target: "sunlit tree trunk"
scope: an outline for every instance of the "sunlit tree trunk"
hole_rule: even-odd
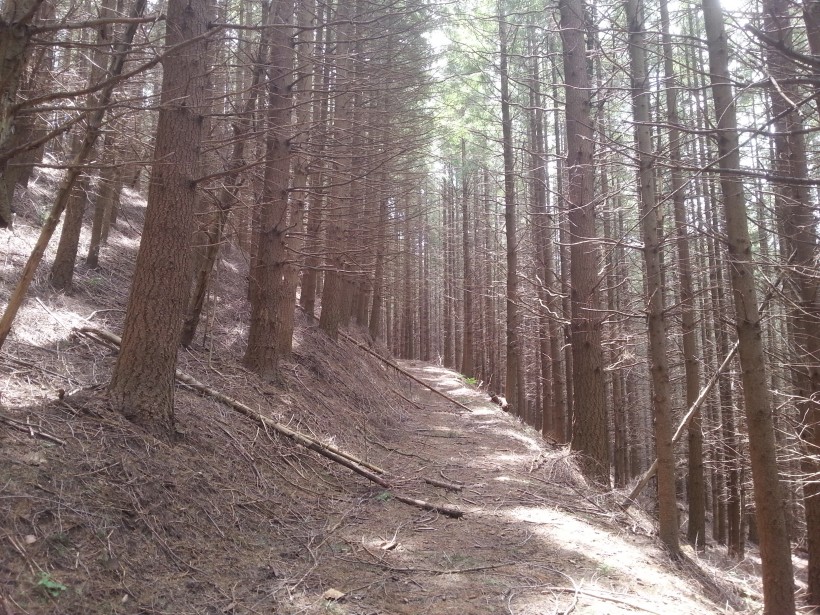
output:
[[[629,51],[632,81],[632,100],[638,163],[638,181],[644,246],[643,251],[646,270],[649,354],[653,393],[655,441],[658,464],[657,475],[657,488],[659,512],[659,536],[668,549],[676,554],[679,550],[677,506],[675,484],[675,463],[672,444],[671,392],[666,342],[666,329],[659,240],[660,222],[659,207],[656,194],[650,126],[650,104],[645,51],[644,12],[642,0],[627,0],[626,8],[630,37]]]

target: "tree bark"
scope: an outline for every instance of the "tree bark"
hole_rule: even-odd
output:
[[[508,69],[508,39],[506,17],[499,5],[498,23],[500,46],[499,66],[500,74],[504,173],[504,209],[506,248],[506,362],[505,395],[513,413],[518,416],[523,416],[526,411],[526,400],[524,388],[522,384],[523,376],[520,341],[521,316],[519,310],[518,269],[518,248],[514,158],[513,152]]]
[[[268,69],[268,106],[266,111],[267,123],[265,128],[266,142],[264,184],[258,219],[258,242],[254,266],[250,273],[252,280],[251,315],[247,346],[244,358],[244,364],[265,379],[274,379],[277,373],[279,358],[289,352],[293,328],[292,314],[296,301],[291,305],[284,280],[287,259],[286,236],[288,225],[288,195],[291,155],[288,141],[291,111],[290,79],[292,75],[292,60],[289,36],[292,6],[282,0],[276,0],[271,7],[274,17],[270,36],[271,54]]]
[[[28,27],[34,18],[43,0],[6,0],[0,13],[0,152],[9,148],[14,136],[12,129],[14,123],[16,98],[21,77],[27,60],[28,47],[32,34]],[[7,163],[0,164],[0,228],[12,227],[12,214],[8,188],[4,185],[7,181],[5,172]]]
[[[787,266],[793,289],[790,313],[794,328],[793,386],[800,420],[799,434],[802,446],[801,464],[808,553],[808,604],[820,610],[820,483],[816,480],[820,473],[820,286],[816,274],[818,246],[814,211],[808,186],[795,182],[775,186],[777,213],[781,218],[788,252],[781,257],[788,259]],[[767,63],[771,77],[779,83],[770,92],[775,131],[774,142],[776,176],[808,180],[807,150],[803,123],[800,111],[794,107],[793,101],[800,99],[800,92],[789,78],[794,76],[793,65],[781,50],[792,50],[792,27],[789,3],[782,0],[763,0],[764,27],[769,38],[779,44],[767,46]],[[820,15],[820,8],[815,5],[815,11]],[[812,52],[820,50],[812,44]]]
[[[166,45],[169,49],[182,42],[198,39],[187,46],[170,49],[163,62],[163,76],[154,159],[149,189],[145,224],[128,301],[121,348],[109,388],[113,405],[128,418],[159,436],[172,437],[174,433],[174,372],[183,316],[191,282],[191,240],[194,223],[196,184],[204,112],[209,102],[204,99],[207,90],[206,41],[208,18],[206,0],[170,0],[168,5]]]
[[[658,462],[657,477],[657,489],[659,513],[659,538],[675,556],[679,551],[677,503],[675,484],[675,462],[672,443],[671,391],[666,343],[666,329],[659,239],[660,223],[659,207],[656,194],[650,127],[650,103],[645,52],[644,9],[642,0],[626,0],[626,13],[629,25],[629,49],[632,83],[632,101],[638,161],[638,181],[644,246],[643,251],[646,270],[646,283],[648,294],[648,330],[650,369],[653,389],[655,441]]]
[[[592,153],[593,136],[590,101],[590,85],[586,49],[583,0],[559,0],[564,67],[567,152],[566,172],[567,176],[566,199],[569,223],[571,298],[571,325],[573,404],[574,409],[571,449],[582,454],[582,466],[586,474],[605,485],[610,484],[608,425],[604,391],[603,353],[601,339],[601,318],[597,309],[597,290],[598,285],[593,192]]]
[[[795,612],[793,574],[790,546],[782,503],[782,491],[778,474],[774,431],[771,415],[772,408],[767,383],[758,306],[743,184],[730,172],[740,168],[740,154],[735,105],[729,72],[728,44],[719,3],[715,0],[702,0],[708,46],[711,84],[715,107],[722,190],[726,220],[727,238],[747,423],[757,519],[760,535],[760,548],[764,597],[764,614],[769,615],[789,615]]]

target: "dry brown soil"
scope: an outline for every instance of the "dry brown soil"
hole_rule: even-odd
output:
[[[122,217],[102,255],[103,270],[79,269],[72,294],[55,294],[41,272],[0,357],[0,614],[373,614],[690,614],[760,611],[756,561],[726,562],[716,549],[675,563],[658,547],[651,519],[638,508],[625,515],[617,506],[622,495],[585,483],[566,447],[551,446],[452,371],[428,363],[403,363],[404,368],[468,406],[469,411],[442,399],[349,343],[328,340],[308,317],[299,314],[293,357],[282,365],[279,382],[263,382],[240,366],[248,312],[243,290],[248,265],[238,249],[227,250],[198,345],[179,354],[179,368],[261,413],[382,467],[393,489],[382,488],[264,428],[214,400],[179,386],[176,407],[179,435],[174,443],[155,439],[110,410],[104,390],[117,352],[71,333],[74,327],[91,324],[119,332],[144,204],[136,195],[126,195]],[[14,233],[1,235],[0,303],[5,301],[36,236],[38,215],[33,205]],[[458,520],[397,501],[396,494],[458,508],[465,515]],[[427,483],[430,479],[460,487],[455,491]],[[366,342],[364,333],[353,328],[351,333]]]

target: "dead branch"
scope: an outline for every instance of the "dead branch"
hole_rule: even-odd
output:
[[[66,441],[35,428],[35,426],[27,422],[22,422],[2,414],[0,414],[0,421],[17,430],[27,433],[32,437],[35,437],[50,441],[64,446],[66,445]]]
[[[388,359],[380,355],[374,351],[340,330],[339,335],[343,338],[369,353],[378,359],[412,380],[428,389],[452,403],[465,410],[472,412],[470,408],[458,401],[421,380]]]
[[[459,492],[463,489],[463,485],[448,482],[436,479],[430,478],[424,478],[424,481],[429,484],[443,488],[449,491]]]
[[[701,391],[698,397],[691,406],[680,423],[672,439],[673,446],[679,441],[683,434],[684,430],[698,411],[717,382],[722,373],[726,370],[738,351],[740,342],[736,341],[724,360]],[[657,457],[650,467],[642,476],[628,496],[621,504],[622,509],[625,513],[634,502],[636,497],[640,494],[657,471],[658,463]],[[760,306],[761,318],[780,283],[782,275],[782,271],[771,285]]]
[[[176,369],[175,378],[182,383],[225,404],[250,419],[291,439],[300,445],[345,467],[376,484],[391,491],[394,498],[404,503],[459,519],[464,513],[457,509],[445,506],[440,506],[424,501],[402,496],[393,492],[391,484],[385,479],[377,475],[386,473],[383,469],[363,461],[339,449],[296,431],[257,412],[245,405],[196,380],[191,376]],[[75,330],[80,334],[98,343],[102,340],[119,346],[121,342],[119,336],[107,331],[92,327],[83,327]]]

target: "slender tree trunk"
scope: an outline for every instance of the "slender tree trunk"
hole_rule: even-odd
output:
[[[694,311],[694,298],[691,269],[691,260],[685,208],[685,194],[682,174],[676,165],[681,161],[677,90],[675,79],[672,38],[671,39],[667,0],[662,0],[660,5],[663,36],[665,91],[667,113],[669,148],[672,167],[670,180],[675,222],[677,255],[680,289],[682,339],[686,384],[686,407],[691,407],[697,398],[700,390]],[[690,543],[700,549],[705,548],[705,494],[701,413],[699,410],[692,418],[688,428],[687,491],[689,513],[687,537]]]
[[[104,117],[110,103],[115,86],[115,79],[109,79],[109,84],[97,93],[92,105],[93,110],[89,115],[86,122],[86,129],[82,143],[58,187],[54,203],[42,227],[34,248],[24,268],[18,283],[9,299],[6,309],[0,321],[0,347],[1,349],[10,331],[14,319],[21,306],[50,240],[58,224],[76,182],[88,157],[98,138]],[[108,66],[108,75],[113,78],[119,76],[122,72],[126,56],[137,28],[137,24],[130,24],[126,29],[122,42],[118,44]],[[131,17],[140,17],[145,8],[145,0],[136,0]]]
[[[518,270],[518,248],[514,161],[513,152],[508,69],[507,28],[506,17],[500,7],[498,20],[500,47],[500,73],[504,174],[504,187],[507,282],[506,291],[506,365],[505,395],[513,413],[521,417],[526,410],[525,392],[521,384],[523,374],[521,363],[521,350],[519,338],[521,325],[521,317],[519,311]]]
[[[644,257],[648,295],[648,329],[650,368],[653,389],[655,441],[658,462],[657,477],[660,535],[661,540],[675,556],[679,551],[678,522],[675,483],[675,462],[672,443],[671,393],[666,343],[666,330],[659,240],[660,224],[659,206],[656,195],[650,127],[650,104],[645,49],[643,0],[627,0],[626,8],[630,37],[629,51],[631,63],[633,116],[635,120],[635,137],[638,159],[638,179],[644,246]]]
[[[327,229],[328,255],[322,295],[322,308],[320,316],[320,328],[334,340],[349,314],[350,284],[348,247],[347,242],[351,201],[350,196],[350,180],[354,171],[353,164],[356,152],[352,150],[352,131],[354,114],[355,96],[353,90],[355,80],[354,47],[351,42],[356,38],[353,17],[356,13],[357,3],[340,2],[336,7],[336,18],[341,24],[336,43],[335,84],[340,93],[335,97],[333,132],[335,141],[339,143],[338,151],[334,152],[335,172],[332,176],[327,219]]]
[[[474,330],[473,317],[473,295],[474,289],[470,234],[469,195],[469,185],[466,164],[466,144],[463,138],[461,144],[461,161],[462,189],[461,193],[463,250],[463,303],[464,325],[461,371],[465,376],[474,377],[475,373],[473,348],[474,344],[473,334]]]
[[[224,229],[231,211],[237,199],[242,180],[240,169],[244,166],[249,134],[252,128],[252,117],[257,107],[261,82],[264,75],[270,43],[269,39],[272,28],[267,28],[262,31],[256,61],[253,66],[248,95],[233,130],[234,143],[229,161],[226,165],[226,173],[218,190],[216,211],[209,213],[210,220],[205,229],[202,246],[196,246],[199,253],[192,291],[189,299],[180,344],[186,347],[192,343],[200,320],[212,274],[223,242]],[[263,18],[267,24],[270,17],[270,2],[265,0],[262,4]]]
[[[793,573],[789,540],[782,505],[782,491],[778,474],[775,440],[762,344],[760,318],[754,281],[754,271],[748,227],[745,197],[742,182],[732,171],[740,168],[740,154],[735,105],[729,72],[728,44],[719,3],[715,0],[702,0],[709,55],[710,76],[717,120],[719,164],[726,222],[727,238],[747,423],[760,544],[764,598],[764,614],[769,615],[789,615],[795,612]]]
[[[74,187],[67,206],[56,254],[50,274],[50,282],[55,289],[67,291],[71,289],[82,226],[83,217],[86,207],[91,178],[87,172],[83,172]],[[97,30],[97,40],[91,56],[88,83],[92,87],[106,76],[105,60],[112,47],[113,24],[104,22]],[[115,15],[116,2],[112,0],[104,0],[100,8],[99,19],[109,19]],[[76,136],[72,150],[77,151],[82,145],[82,140]],[[87,102],[91,105],[94,100],[93,95],[89,95]]]

